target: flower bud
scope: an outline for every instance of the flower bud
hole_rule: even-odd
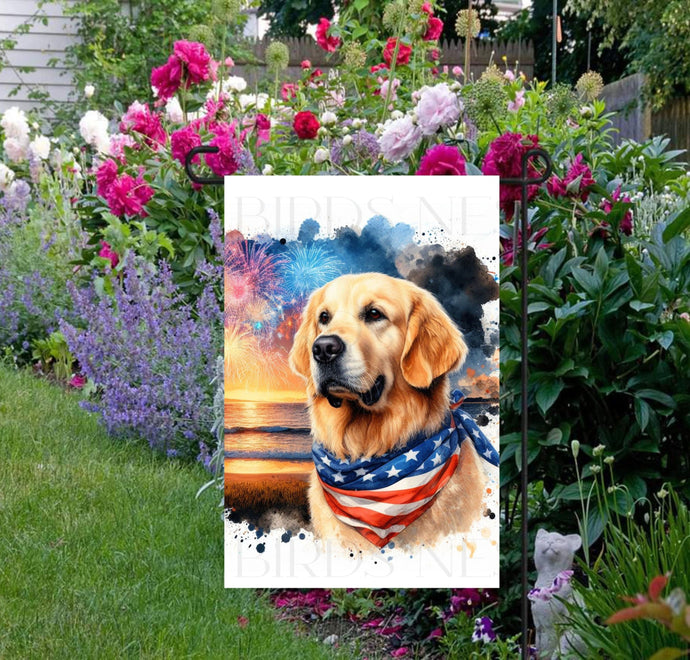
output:
[[[313,159],[316,164],[321,164],[327,161],[330,155],[328,150],[322,147],[319,147],[314,154]]]
[[[263,167],[262,171],[262,175],[271,175],[274,173],[274,169],[272,165],[271,164],[267,164]]]
[[[578,440],[573,440],[571,443],[571,449],[573,456],[575,459],[578,457],[580,446],[580,444]]]

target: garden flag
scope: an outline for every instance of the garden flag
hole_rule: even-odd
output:
[[[498,180],[494,177],[273,177],[226,178],[224,279],[225,301],[225,583],[227,587],[498,587]]]

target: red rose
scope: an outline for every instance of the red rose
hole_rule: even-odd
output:
[[[330,21],[325,17],[320,19],[319,24],[316,29],[315,35],[317,43],[320,47],[328,52],[333,52],[337,49],[341,42],[340,38],[327,35],[328,31],[331,25]]]
[[[294,116],[293,127],[297,135],[301,139],[312,139],[316,137],[320,124],[315,115],[309,111],[301,111]]]
[[[396,62],[397,65],[401,65],[408,64],[409,62],[412,51],[411,47],[400,42],[395,37],[390,37],[387,41],[383,53],[383,57],[387,65],[390,65],[396,48],[396,43],[398,46],[398,50]]]
[[[440,144],[429,149],[421,160],[419,168],[416,173],[418,175],[466,175],[465,160],[460,152],[458,148]]]
[[[423,40],[428,41],[433,41],[438,40],[441,35],[444,26],[442,21],[439,18],[432,16],[429,17],[427,29],[423,36]]]

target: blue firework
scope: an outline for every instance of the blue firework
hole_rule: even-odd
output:
[[[305,297],[315,290],[341,274],[342,264],[338,258],[326,249],[318,245],[311,244],[292,246],[287,255],[287,261],[282,269],[285,289],[288,294],[295,298]]]

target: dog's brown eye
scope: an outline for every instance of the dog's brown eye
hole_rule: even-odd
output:
[[[324,325],[328,324],[330,320],[330,314],[326,311],[324,311],[320,313],[319,318],[319,323],[323,324]]]
[[[365,320],[370,321],[376,321],[385,318],[382,312],[376,308],[371,308],[366,311],[365,316]]]

